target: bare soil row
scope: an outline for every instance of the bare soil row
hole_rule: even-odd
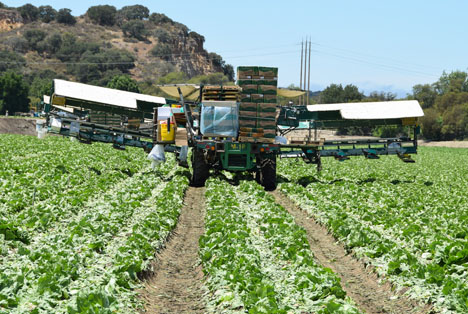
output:
[[[196,188],[190,187],[186,193],[184,204],[177,227],[168,241],[164,250],[159,253],[153,266],[154,270],[145,281],[144,289],[140,291],[141,297],[145,303],[145,313],[203,313],[205,309],[203,303],[203,274],[198,255],[198,240],[204,231],[204,188]],[[364,313],[430,313],[432,308],[428,305],[420,305],[416,302],[394,292],[391,285],[382,281],[362,262],[355,259],[330,235],[326,229],[309,216],[278,190],[272,193],[278,203],[286,209],[294,218],[297,224],[307,231],[310,248],[319,263],[333,270],[341,279],[342,287]]]

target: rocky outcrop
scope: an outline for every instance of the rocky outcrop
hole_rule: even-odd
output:
[[[179,35],[178,39],[174,43],[174,63],[179,71],[186,73],[190,77],[198,75],[218,72],[222,72],[222,68],[215,67],[209,59],[207,51],[203,48],[204,38],[200,35],[195,36],[190,33],[189,36]]]
[[[23,20],[23,19],[19,13],[15,10],[0,9],[0,32],[7,31],[9,31],[13,29],[18,28],[24,25]]]

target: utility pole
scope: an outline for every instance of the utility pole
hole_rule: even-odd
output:
[[[301,56],[300,73],[300,89],[302,89],[302,81],[303,65],[303,55],[304,43],[302,38],[301,43]],[[299,104],[303,103],[302,102],[302,96],[303,95],[299,96]]]
[[[301,89],[305,91],[306,89],[306,83],[307,65],[307,39],[306,37],[305,47],[304,64],[304,83],[302,87],[301,85]],[[306,101],[307,96],[305,94],[303,97],[303,103],[300,105],[304,105]]]
[[[310,79],[311,61],[311,37],[309,40],[309,59],[308,64],[309,68],[308,73],[308,80],[307,97],[307,105],[311,104],[310,103]]]

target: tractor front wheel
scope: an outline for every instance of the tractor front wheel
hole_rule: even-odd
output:
[[[203,150],[195,148],[194,147],[192,155],[192,171],[191,186],[196,187],[201,187],[205,186],[205,183],[209,176],[209,170],[210,168],[208,163],[206,162]]]
[[[263,186],[266,191],[272,191],[276,189],[276,154],[271,156],[265,156],[257,158],[257,163],[260,167],[256,174],[256,181]]]

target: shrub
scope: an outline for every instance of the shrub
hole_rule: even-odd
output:
[[[212,73],[212,74],[196,76],[189,80],[189,83],[195,84],[199,84],[220,85],[225,84],[230,81],[229,80],[223,73]]]
[[[127,75],[116,75],[108,82],[107,87],[120,90],[132,92],[139,93],[141,92],[137,84],[137,82],[132,79]]]
[[[164,29],[160,28],[159,28],[155,30],[154,35],[157,39],[159,43],[166,43],[170,42],[172,38],[170,33]]]
[[[56,33],[54,34],[53,34],[46,39],[48,44],[48,52],[53,54],[57,53],[60,49],[62,44],[62,37],[60,34]]]
[[[10,70],[15,71],[19,71],[22,69],[23,65],[26,61],[25,58],[18,54],[14,52],[12,52],[5,50],[0,50],[0,60],[2,60],[2,62],[0,62],[0,73],[3,72]]]
[[[100,50],[100,46],[98,43],[82,41],[78,41],[75,35],[69,33],[65,33],[62,37],[62,42],[61,47],[57,53],[57,58],[64,62],[69,61],[78,61],[83,53],[86,51],[90,51],[97,54]]]
[[[184,37],[188,36],[189,32],[189,28],[185,25],[181,23],[177,22],[173,22],[173,25],[179,30],[179,34],[183,37]]]
[[[48,35],[44,31],[37,29],[31,29],[26,31],[25,31],[23,35],[26,40],[27,40],[29,45],[32,50],[37,50],[38,48],[38,43],[45,39],[46,35]]]
[[[159,77],[158,84],[170,84],[185,83],[187,80],[187,78],[184,72],[172,72],[168,74],[160,78]]]
[[[162,44],[157,44],[150,50],[150,54],[155,57],[161,58],[167,60],[169,60],[170,59],[172,55],[172,51],[171,47],[167,44],[161,43]]]
[[[6,46],[10,47],[13,51],[21,53],[25,53],[26,52],[29,50],[29,44],[27,40],[25,38],[21,37],[11,37],[7,39],[6,39],[4,43]]]
[[[76,75],[79,81],[84,82],[93,82],[102,80],[105,72],[115,70],[119,71],[113,73],[113,75],[117,74],[126,73],[135,66],[134,63],[134,58],[128,51],[115,49],[109,49],[98,53],[88,50],[84,52],[79,60],[79,64],[71,65],[68,70],[71,74]]]
[[[125,36],[135,38],[139,40],[146,40],[146,32],[145,27],[143,22],[139,20],[132,20],[123,24],[121,28]]]
[[[192,38],[198,43],[202,46],[205,41],[205,37],[201,35],[196,32],[193,31],[188,34],[189,38]]]

